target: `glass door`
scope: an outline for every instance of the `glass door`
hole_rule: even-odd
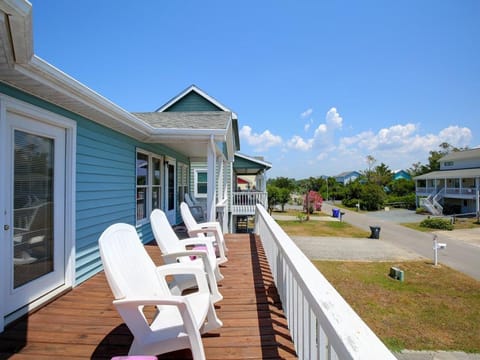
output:
[[[65,198],[65,129],[45,124],[12,113],[7,115],[7,127],[8,131],[5,135],[7,144],[7,173],[12,175],[7,178],[6,185],[7,193],[5,211],[9,220],[4,226],[4,234],[7,238],[7,283],[6,315],[25,306],[65,283],[64,230]]]

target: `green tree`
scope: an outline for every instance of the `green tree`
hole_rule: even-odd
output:
[[[319,192],[321,188],[324,181],[321,177],[310,177],[307,179],[302,179],[297,181],[296,184],[295,190],[297,193],[304,194],[311,190]]]
[[[380,165],[376,166],[374,170],[371,175],[371,181],[377,184],[378,185],[385,186],[392,181],[393,174],[392,172],[386,164],[382,163]]]
[[[368,182],[372,181],[371,180],[372,175],[373,171],[372,170],[374,163],[376,163],[377,160],[371,155],[369,155],[366,157],[366,161],[368,165],[368,167],[364,174],[367,179]]]
[[[296,183],[295,179],[288,178],[286,177],[278,177],[276,178],[268,179],[267,184],[275,186],[279,188],[286,188],[292,190],[296,187]]]
[[[415,184],[414,180],[402,179],[398,179],[400,180],[391,181],[388,186],[390,190],[392,195],[399,196],[403,196],[413,194],[415,193]]]
[[[279,193],[280,189],[277,187],[273,185],[268,184],[267,186],[268,200],[268,209],[270,214],[272,213],[273,209],[277,204],[279,201]]]
[[[282,210],[281,210],[283,213],[285,204],[290,200],[291,191],[287,188],[279,188],[277,201],[281,206]]]
[[[376,184],[370,183],[366,183],[368,184],[363,185],[360,197],[360,202],[362,207],[370,211],[373,210],[378,210],[381,208],[383,208],[386,197],[386,195],[382,187]]]

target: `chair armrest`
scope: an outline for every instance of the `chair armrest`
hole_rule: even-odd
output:
[[[197,229],[189,230],[188,229],[188,234],[193,238],[198,237],[199,235],[203,235],[202,236],[207,232],[214,232],[217,230],[214,228],[195,228]]]
[[[204,266],[205,269],[191,265],[188,265],[184,263],[174,263],[160,266],[156,268],[157,276],[161,278],[166,283],[166,277],[173,275],[193,275],[194,277],[200,293],[205,293],[209,294],[210,292],[205,274],[206,269],[208,267]],[[206,259],[203,262],[205,266],[208,261],[207,255],[205,251],[197,250],[199,251],[187,251],[187,256],[193,255],[203,257]]]
[[[197,250],[191,249],[193,250],[188,250],[175,252],[173,253],[163,254],[162,256],[165,260],[170,265],[176,264],[176,260],[181,257],[189,257],[194,256],[203,258],[207,258],[208,256],[207,251],[203,250]],[[185,264],[184,264],[184,266],[190,266]]]
[[[198,226],[204,229],[207,228],[211,228],[218,229],[216,228],[220,229],[220,224],[218,222],[214,221],[210,222],[206,222],[198,223]]]
[[[196,209],[202,212],[204,211],[203,207],[198,205],[189,205],[189,208],[192,209]]]
[[[178,306],[186,303],[185,297],[181,296],[167,295],[167,296],[152,298],[143,298],[123,299],[113,300],[113,304],[118,307],[130,308],[134,307],[145,306],[152,306],[165,305]]]
[[[226,246],[224,242],[223,234],[220,226],[218,222],[209,222],[205,223],[201,223],[197,225],[201,228],[198,228],[188,231],[189,236],[193,236],[197,235],[198,236],[203,235],[206,233],[213,233],[216,240],[216,244],[222,259],[226,259],[226,254],[227,250]]]
[[[203,246],[206,248],[207,254],[211,255],[211,256],[215,257],[215,245],[214,245],[216,241],[215,237],[211,236],[207,237],[203,236],[201,237],[194,237],[180,240],[180,243],[184,246],[189,246],[191,245],[196,246],[198,245]],[[197,249],[190,249],[193,250],[199,250]]]
[[[187,298],[183,296],[172,296],[168,295],[166,296],[147,298],[119,299],[112,301],[119,313],[135,337],[140,337],[144,336],[152,331],[147,321],[143,312],[143,308],[146,306],[176,306],[178,309],[183,321],[185,327],[188,333],[191,334],[199,330],[194,314]]]

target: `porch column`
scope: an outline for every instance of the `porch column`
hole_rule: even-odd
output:
[[[215,187],[216,179],[216,151],[213,136],[211,136],[210,141],[210,146],[208,146],[207,159],[207,169],[208,173],[207,178],[207,215],[208,221],[215,221],[216,215],[216,208],[215,204],[216,194],[216,185]]]
[[[228,232],[228,220],[229,212],[228,191],[228,187],[226,179],[227,171],[227,163],[223,155],[219,160],[221,164],[221,170],[218,181],[222,184],[222,188],[219,192],[222,201],[224,205],[223,210],[221,221],[221,226],[224,233]]]
[[[219,168],[217,182],[218,197],[216,201],[218,204],[218,202],[223,200],[224,198],[224,180],[223,182],[224,176],[224,163],[221,156],[217,156],[217,163],[219,164]]]
[[[476,211],[478,217],[480,213],[480,177],[476,177],[475,179],[476,187]]]

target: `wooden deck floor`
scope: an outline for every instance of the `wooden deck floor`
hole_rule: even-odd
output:
[[[225,299],[216,305],[218,317],[223,321],[224,325],[221,329],[204,335],[203,340],[207,359],[297,359],[275,286],[260,242],[251,234],[233,234],[226,237],[229,250],[229,260],[221,270],[225,278],[221,283],[220,290]],[[132,336],[112,305],[112,295],[102,272],[28,317],[8,326],[0,336],[0,359],[50,359],[54,357],[73,359],[109,359],[114,356],[126,355],[132,340]],[[158,359],[191,359],[191,352],[185,350],[159,356]],[[156,263],[161,263],[159,249],[155,246],[147,246],[148,251]]]

